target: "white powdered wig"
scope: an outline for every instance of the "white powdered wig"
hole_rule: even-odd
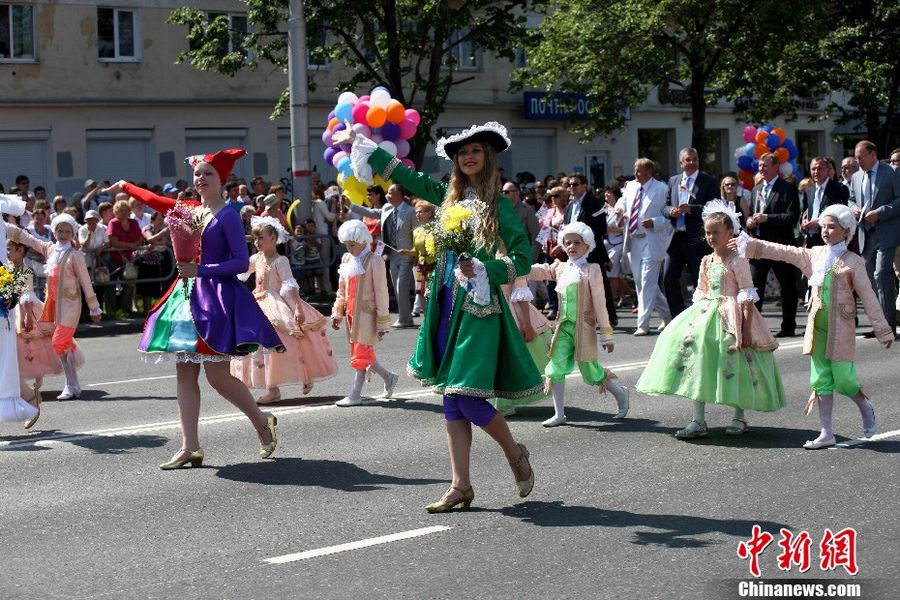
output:
[[[847,230],[847,242],[849,243],[855,235],[858,222],[852,209],[845,205],[839,204],[834,204],[825,208],[819,215],[819,220],[825,217],[831,217],[835,219],[841,227]]]
[[[581,237],[584,242],[588,245],[589,253],[593,251],[596,247],[596,243],[593,231],[585,224],[581,222],[572,222],[565,226],[559,231],[558,236],[559,243],[562,244],[563,240],[567,234],[575,234]]]
[[[350,241],[362,244],[370,244],[372,241],[372,236],[368,229],[362,221],[352,220],[346,222],[339,227],[338,234],[339,241],[343,243]]]

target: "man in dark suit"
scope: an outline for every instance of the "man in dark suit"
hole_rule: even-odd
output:
[[[802,212],[800,228],[803,235],[805,247],[810,248],[824,244],[820,234],[818,219],[822,210],[834,204],[840,204],[847,205],[849,197],[849,189],[840,183],[830,178],[827,159],[823,157],[816,157],[810,161],[810,173],[813,183],[808,186],[804,192],[804,208]]]
[[[685,309],[685,304],[681,284],[682,273],[686,270],[689,275],[691,285],[697,286],[700,264],[703,256],[711,251],[705,239],[702,217],[702,211],[705,204],[719,195],[718,183],[714,177],[699,170],[700,166],[699,156],[695,148],[683,148],[680,153],[680,166],[683,172],[669,178],[666,207],[675,231],[668,249],[668,264],[665,271],[664,280],[665,295],[673,318]]]
[[[601,265],[608,314],[612,327],[617,326],[618,322],[612,292],[607,273],[609,258],[603,241],[607,231],[606,210],[606,203],[588,193],[587,179],[583,173],[574,173],[568,176],[567,187],[571,194],[571,199],[566,209],[564,224],[568,224],[572,222],[582,222],[592,229],[596,242],[596,247],[588,257],[588,261]]]
[[[762,240],[788,245],[795,245],[794,227],[798,223],[800,211],[799,196],[796,187],[779,178],[779,158],[770,152],[760,156],[758,173],[762,177],[751,193],[749,216],[746,225],[749,234]],[[770,270],[774,272],[781,288],[782,298],[782,321],[781,328],[776,337],[795,337],[798,296],[797,280],[799,276],[798,268],[783,262],[764,260],[751,260],[752,279],[760,298],[757,304],[758,310],[762,309],[767,277]]]
[[[886,319],[893,330],[897,324],[895,304],[897,293],[893,264],[896,249],[900,242],[900,185],[900,170],[893,169],[890,165],[879,163],[875,143],[863,140],[856,145],[854,153],[861,169],[852,176],[850,190],[850,203],[861,222],[857,232],[861,254],[866,261],[868,271]]]

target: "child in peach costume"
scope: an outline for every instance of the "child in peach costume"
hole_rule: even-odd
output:
[[[256,285],[253,294],[263,312],[273,325],[287,351],[279,353],[257,351],[253,355],[232,359],[230,372],[252,389],[266,389],[266,393],[256,400],[259,405],[281,401],[279,386],[302,383],[304,396],[310,392],[315,382],[335,377],[338,367],[325,331],[327,318],[300,298],[298,282],[293,278],[288,257],[279,254],[275,245],[286,242],[289,235],[278,220],[272,217],[253,217],[251,224],[254,243],[258,252],[250,258],[250,269],[238,278],[247,280],[251,273],[255,274]]]
[[[84,362],[78,353],[74,336],[81,314],[81,296],[83,291],[93,322],[98,322],[102,313],[93,289],[83,253],[72,246],[77,222],[70,215],[63,213],[55,217],[51,223],[51,230],[56,239],[55,243],[42,241],[13,226],[8,226],[8,239],[26,246],[45,257],[48,272],[46,301],[37,323],[37,328],[50,337],[53,350],[60,362],[65,373],[66,385],[57,399],[66,400],[80,397],[81,389],[76,370]]]
[[[818,405],[821,429],[818,438],[805,442],[804,449],[825,448],[837,444],[832,429],[833,396],[835,391],[850,398],[857,405],[862,417],[864,439],[874,435],[877,427],[874,408],[869,400],[870,394],[861,387],[854,364],[856,303],[854,293],[858,295],[871,322],[876,338],[887,349],[893,344],[894,333],[886,321],[868,275],[864,258],[846,248],[856,231],[857,221],[852,210],[844,205],[831,205],[822,211],[819,218],[819,230],[826,245],[810,248],[801,248],[757,240],[744,235],[732,241],[731,247],[747,258],[777,260],[795,265],[809,280],[811,296],[803,352],[811,358],[810,386],[812,393],[806,407],[807,414],[814,404]]]
[[[355,370],[355,378],[350,393],[335,404],[344,407],[362,404],[361,392],[367,370],[375,371],[384,381],[383,398],[390,398],[398,379],[398,375],[388,370],[378,362],[374,346],[390,328],[390,315],[388,311],[388,293],[384,262],[382,257],[371,252],[372,236],[362,221],[347,221],[339,228],[338,237],[347,249],[339,269],[339,287],[331,316],[333,329],[339,330],[342,320],[346,315],[348,338],[351,350],[350,366]]]

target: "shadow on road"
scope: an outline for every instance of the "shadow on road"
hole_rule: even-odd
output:
[[[170,441],[167,437],[155,435],[144,435],[80,436],[76,434],[70,434],[76,437],[71,439],[61,438],[53,445],[71,445],[90,450],[97,454],[124,454],[136,449],[157,448],[165,445]],[[60,436],[71,435],[57,429],[46,429],[27,435],[0,437],[0,441],[6,441],[14,443],[1,449],[5,452],[27,452],[51,450],[54,446],[36,445],[36,442],[51,440]]]
[[[791,525],[762,521],[716,519],[686,515],[660,514],[643,514],[585,506],[567,506],[561,501],[546,502],[530,501],[500,510],[501,514],[519,519],[524,522],[543,527],[586,527],[649,528],[656,531],[636,531],[632,543],[638,545],[661,546],[671,548],[701,548],[721,543],[720,541],[696,538],[708,534],[724,534],[736,537],[749,538],[753,525],[759,525],[764,531],[777,531],[781,528],[791,529]]]
[[[326,460],[306,460],[298,458],[279,458],[273,461],[262,463],[257,462],[228,465],[218,469],[216,476],[229,480],[266,485],[304,486],[313,486],[342,491],[355,492],[378,490],[390,485],[424,485],[448,482],[441,479],[405,478],[372,473],[349,462]]]

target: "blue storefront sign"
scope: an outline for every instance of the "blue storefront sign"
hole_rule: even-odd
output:
[[[530,120],[564,120],[574,117],[584,119],[589,117],[588,112],[591,106],[591,102],[585,94],[559,93],[548,95],[543,92],[524,92],[524,118]],[[570,113],[566,108],[572,109]]]

